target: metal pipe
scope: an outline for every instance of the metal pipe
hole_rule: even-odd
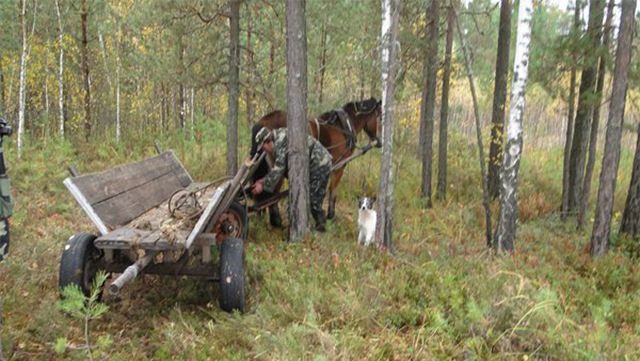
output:
[[[132,265],[126,268],[122,274],[110,285],[109,290],[112,295],[118,294],[121,288],[127,283],[136,278],[140,271],[141,271],[149,264],[156,254],[158,252],[151,252],[146,255],[138,260]]]

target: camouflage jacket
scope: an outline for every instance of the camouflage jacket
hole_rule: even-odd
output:
[[[264,185],[264,190],[268,192],[274,192],[279,182],[287,174],[288,160],[288,140],[286,127],[272,130],[273,140],[273,150],[274,164],[270,172],[265,176]],[[309,170],[312,175],[316,169],[325,168],[330,169],[332,158],[330,154],[321,143],[311,136],[307,135],[307,144],[309,151]]]

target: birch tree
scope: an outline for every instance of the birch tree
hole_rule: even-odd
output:
[[[22,48],[20,60],[19,81],[18,121],[17,142],[17,153],[19,159],[22,153],[25,122],[25,107],[26,85],[25,77],[26,75],[27,47],[27,37],[26,14],[26,4],[27,0],[21,0],[21,8],[20,17],[22,33]]]
[[[92,128],[91,113],[91,103],[90,80],[90,72],[88,46],[88,16],[89,12],[87,0],[81,0],[81,10],[80,14],[81,18],[81,27],[82,33],[80,53],[81,51],[81,64],[83,76],[84,102],[84,118],[85,140],[88,141],[91,135]]]
[[[397,49],[396,44],[398,29],[399,0],[382,0],[381,55],[382,111],[382,151],[378,199],[378,217],[376,231],[376,242],[388,250],[393,251],[393,246],[393,199],[394,185],[393,164],[394,103]]]
[[[606,133],[604,153],[603,157],[593,230],[591,238],[591,255],[595,257],[605,254],[608,250],[611,221],[616,181],[619,163],[622,132],[622,127],[628,82],[629,65],[631,57],[633,32],[635,28],[635,17],[636,0],[622,0],[622,8],[615,62],[611,99]]]
[[[227,174],[233,175],[237,172],[238,164],[238,109],[239,87],[239,62],[240,48],[239,39],[240,27],[239,23],[240,17],[239,12],[240,4],[240,0],[230,0],[230,44],[229,67],[229,76],[228,115],[227,138]]]
[[[523,145],[522,132],[522,126],[525,107],[525,94],[528,71],[529,55],[529,48],[531,37],[532,15],[533,11],[532,0],[520,0],[518,14],[516,44],[510,106],[509,121],[507,126],[505,154],[500,174],[501,185],[500,196],[500,209],[495,240],[495,248],[498,253],[513,251],[516,233],[518,213],[517,196],[518,174]]]
[[[64,139],[65,126],[64,115],[64,84],[63,80],[64,66],[64,30],[62,22],[62,18],[60,10],[59,0],[55,0],[55,5],[57,17],[58,27],[58,42],[59,50],[57,79],[58,81],[58,109],[59,113],[58,134],[60,138]]]
[[[290,192],[289,197],[289,241],[294,242],[301,241],[308,231],[309,193],[309,177],[308,148],[306,139],[307,133],[307,43],[305,9],[305,0],[287,0],[286,5],[287,93],[288,133],[289,169],[294,171],[289,173]]]

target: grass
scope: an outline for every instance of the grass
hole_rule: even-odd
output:
[[[411,145],[397,147],[394,240],[399,253],[395,256],[356,246],[356,199],[360,194],[376,192],[378,178],[370,171],[379,169],[378,157],[374,151],[348,166],[339,194],[337,220],[329,223],[327,234],[314,234],[304,244],[285,244],[283,231],[270,229],[265,218],[252,215],[247,253],[248,311],[245,315],[223,313],[216,304],[216,286],[196,279],[146,276],[123,289],[121,297],[105,299],[110,311],[90,324],[91,339],[109,336],[113,346],[101,349],[97,359],[122,360],[417,360],[448,359],[471,360],[561,360],[640,359],[640,276],[635,243],[613,237],[614,247],[608,256],[592,261],[587,251],[590,228],[576,232],[574,221],[561,222],[555,210],[559,207],[561,150],[525,149],[519,188],[520,220],[515,254],[508,257],[495,257],[484,248],[484,223],[476,154],[466,140],[453,136],[450,151],[448,197],[426,210],[417,195],[420,189],[420,162],[413,158]],[[84,342],[84,329],[58,308],[57,271],[64,241],[74,233],[95,231],[61,184],[67,172],[61,165],[75,163],[81,172],[95,171],[154,153],[150,134],[121,145],[106,143],[93,148],[51,143],[29,148],[23,160],[9,159],[17,208],[11,224],[12,238],[10,258],[0,266],[0,285],[5,321],[1,335],[4,355],[13,360],[84,359],[83,353],[70,351]],[[175,134],[164,141],[164,146],[174,149],[197,180],[215,179],[224,173],[224,143],[205,130],[200,142],[184,141]],[[616,230],[630,175],[632,153],[623,152],[613,226]],[[57,354],[55,341],[65,337],[68,351]]]

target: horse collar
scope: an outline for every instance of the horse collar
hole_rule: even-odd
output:
[[[335,109],[336,114],[337,114],[340,121],[342,127],[348,134],[348,144],[351,149],[355,146],[355,134],[349,114],[343,108]]]

